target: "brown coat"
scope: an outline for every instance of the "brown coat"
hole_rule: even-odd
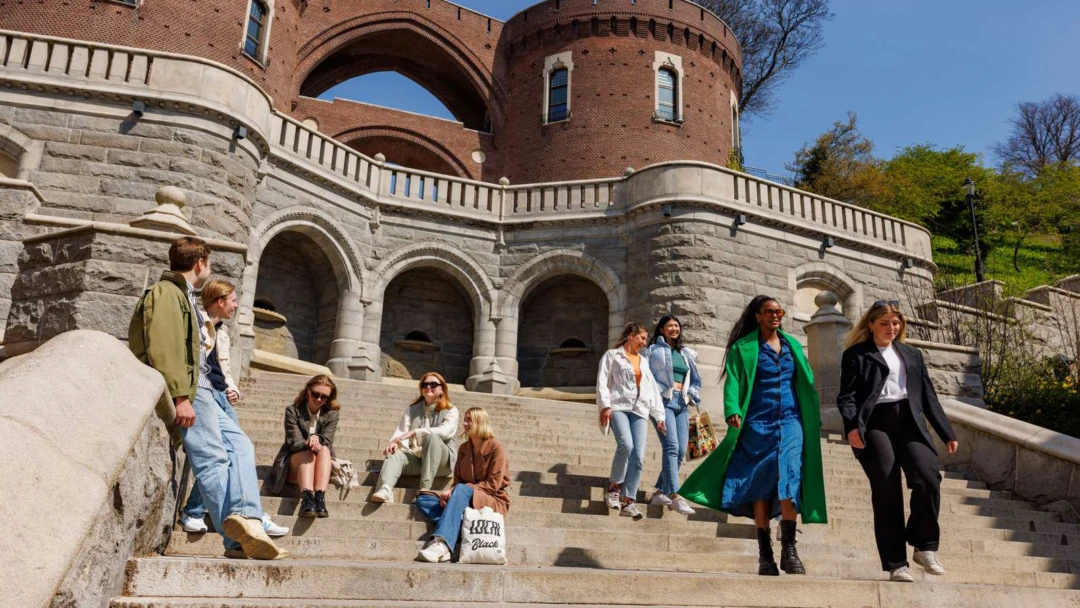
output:
[[[274,494],[281,494],[288,479],[291,456],[295,453],[308,449],[306,445],[309,435],[311,416],[306,404],[298,408],[294,405],[290,405],[286,408],[284,418],[285,440],[275,459],[271,474],[266,483],[268,491]],[[333,446],[334,437],[339,419],[339,411],[331,409],[329,405],[324,405],[320,411],[315,434],[320,437],[320,443],[330,449],[331,456],[336,455]]]
[[[507,490],[511,482],[507,455],[502,445],[495,438],[488,438],[482,442],[479,449],[474,451],[473,442],[467,438],[459,448],[454,474],[454,483],[465,483],[473,487],[472,507],[476,509],[488,507],[505,516],[509,508],[509,498]]]

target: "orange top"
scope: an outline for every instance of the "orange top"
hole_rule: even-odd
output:
[[[635,374],[635,382],[639,387],[642,375],[640,365],[641,358],[639,354],[627,354],[630,360]]]

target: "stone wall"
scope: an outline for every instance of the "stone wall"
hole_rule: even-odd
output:
[[[521,311],[518,349],[519,379],[523,387],[574,387],[595,385],[597,371],[601,357],[608,347],[608,304],[606,295],[594,282],[570,275],[549,279],[535,288],[524,305]]]
[[[11,308],[11,290],[18,273],[18,260],[23,247],[22,239],[44,232],[44,228],[25,224],[22,220],[26,213],[35,212],[41,201],[41,195],[31,183],[0,179],[0,353],[5,342],[6,321]]]

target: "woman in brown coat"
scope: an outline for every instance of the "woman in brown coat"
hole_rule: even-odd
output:
[[[284,420],[285,440],[275,459],[271,476],[268,480],[268,490],[279,495],[287,482],[297,484],[303,492],[299,518],[329,517],[325,504],[325,492],[328,487],[330,478],[334,436],[339,419],[339,408],[336,385],[327,375],[318,375],[309,380],[292,404],[286,408]]]
[[[475,509],[490,507],[496,512],[505,516],[509,508],[509,499],[507,491],[510,481],[508,460],[503,446],[495,439],[486,411],[479,407],[466,410],[463,418],[464,436],[467,440],[460,446],[454,471],[454,486],[440,493],[425,491],[418,495],[415,503],[418,511],[436,524],[432,538],[420,552],[418,559],[429,562],[442,562],[450,560],[453,549],[458,541],[465,509],[470,506]]]

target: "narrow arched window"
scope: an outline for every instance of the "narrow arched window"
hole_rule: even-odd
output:
[[[264,59],[262,51],[267,26],[268,8],[265,2],[261,0],[250,0],[250,8],[244,42],[244,53],[250,57],[262,63]]]
[[[566,68],[557,68],[551,72],[549,81],[548,118],[547,122],[556,122],[568,119],[568,104],[569,70]]]
[[[665,121],[676,122],[680,120],[678,109],[678,76],[674,69],[663,67],[658,72],[658,90],[657,94],[658,104],[658,118]]]

